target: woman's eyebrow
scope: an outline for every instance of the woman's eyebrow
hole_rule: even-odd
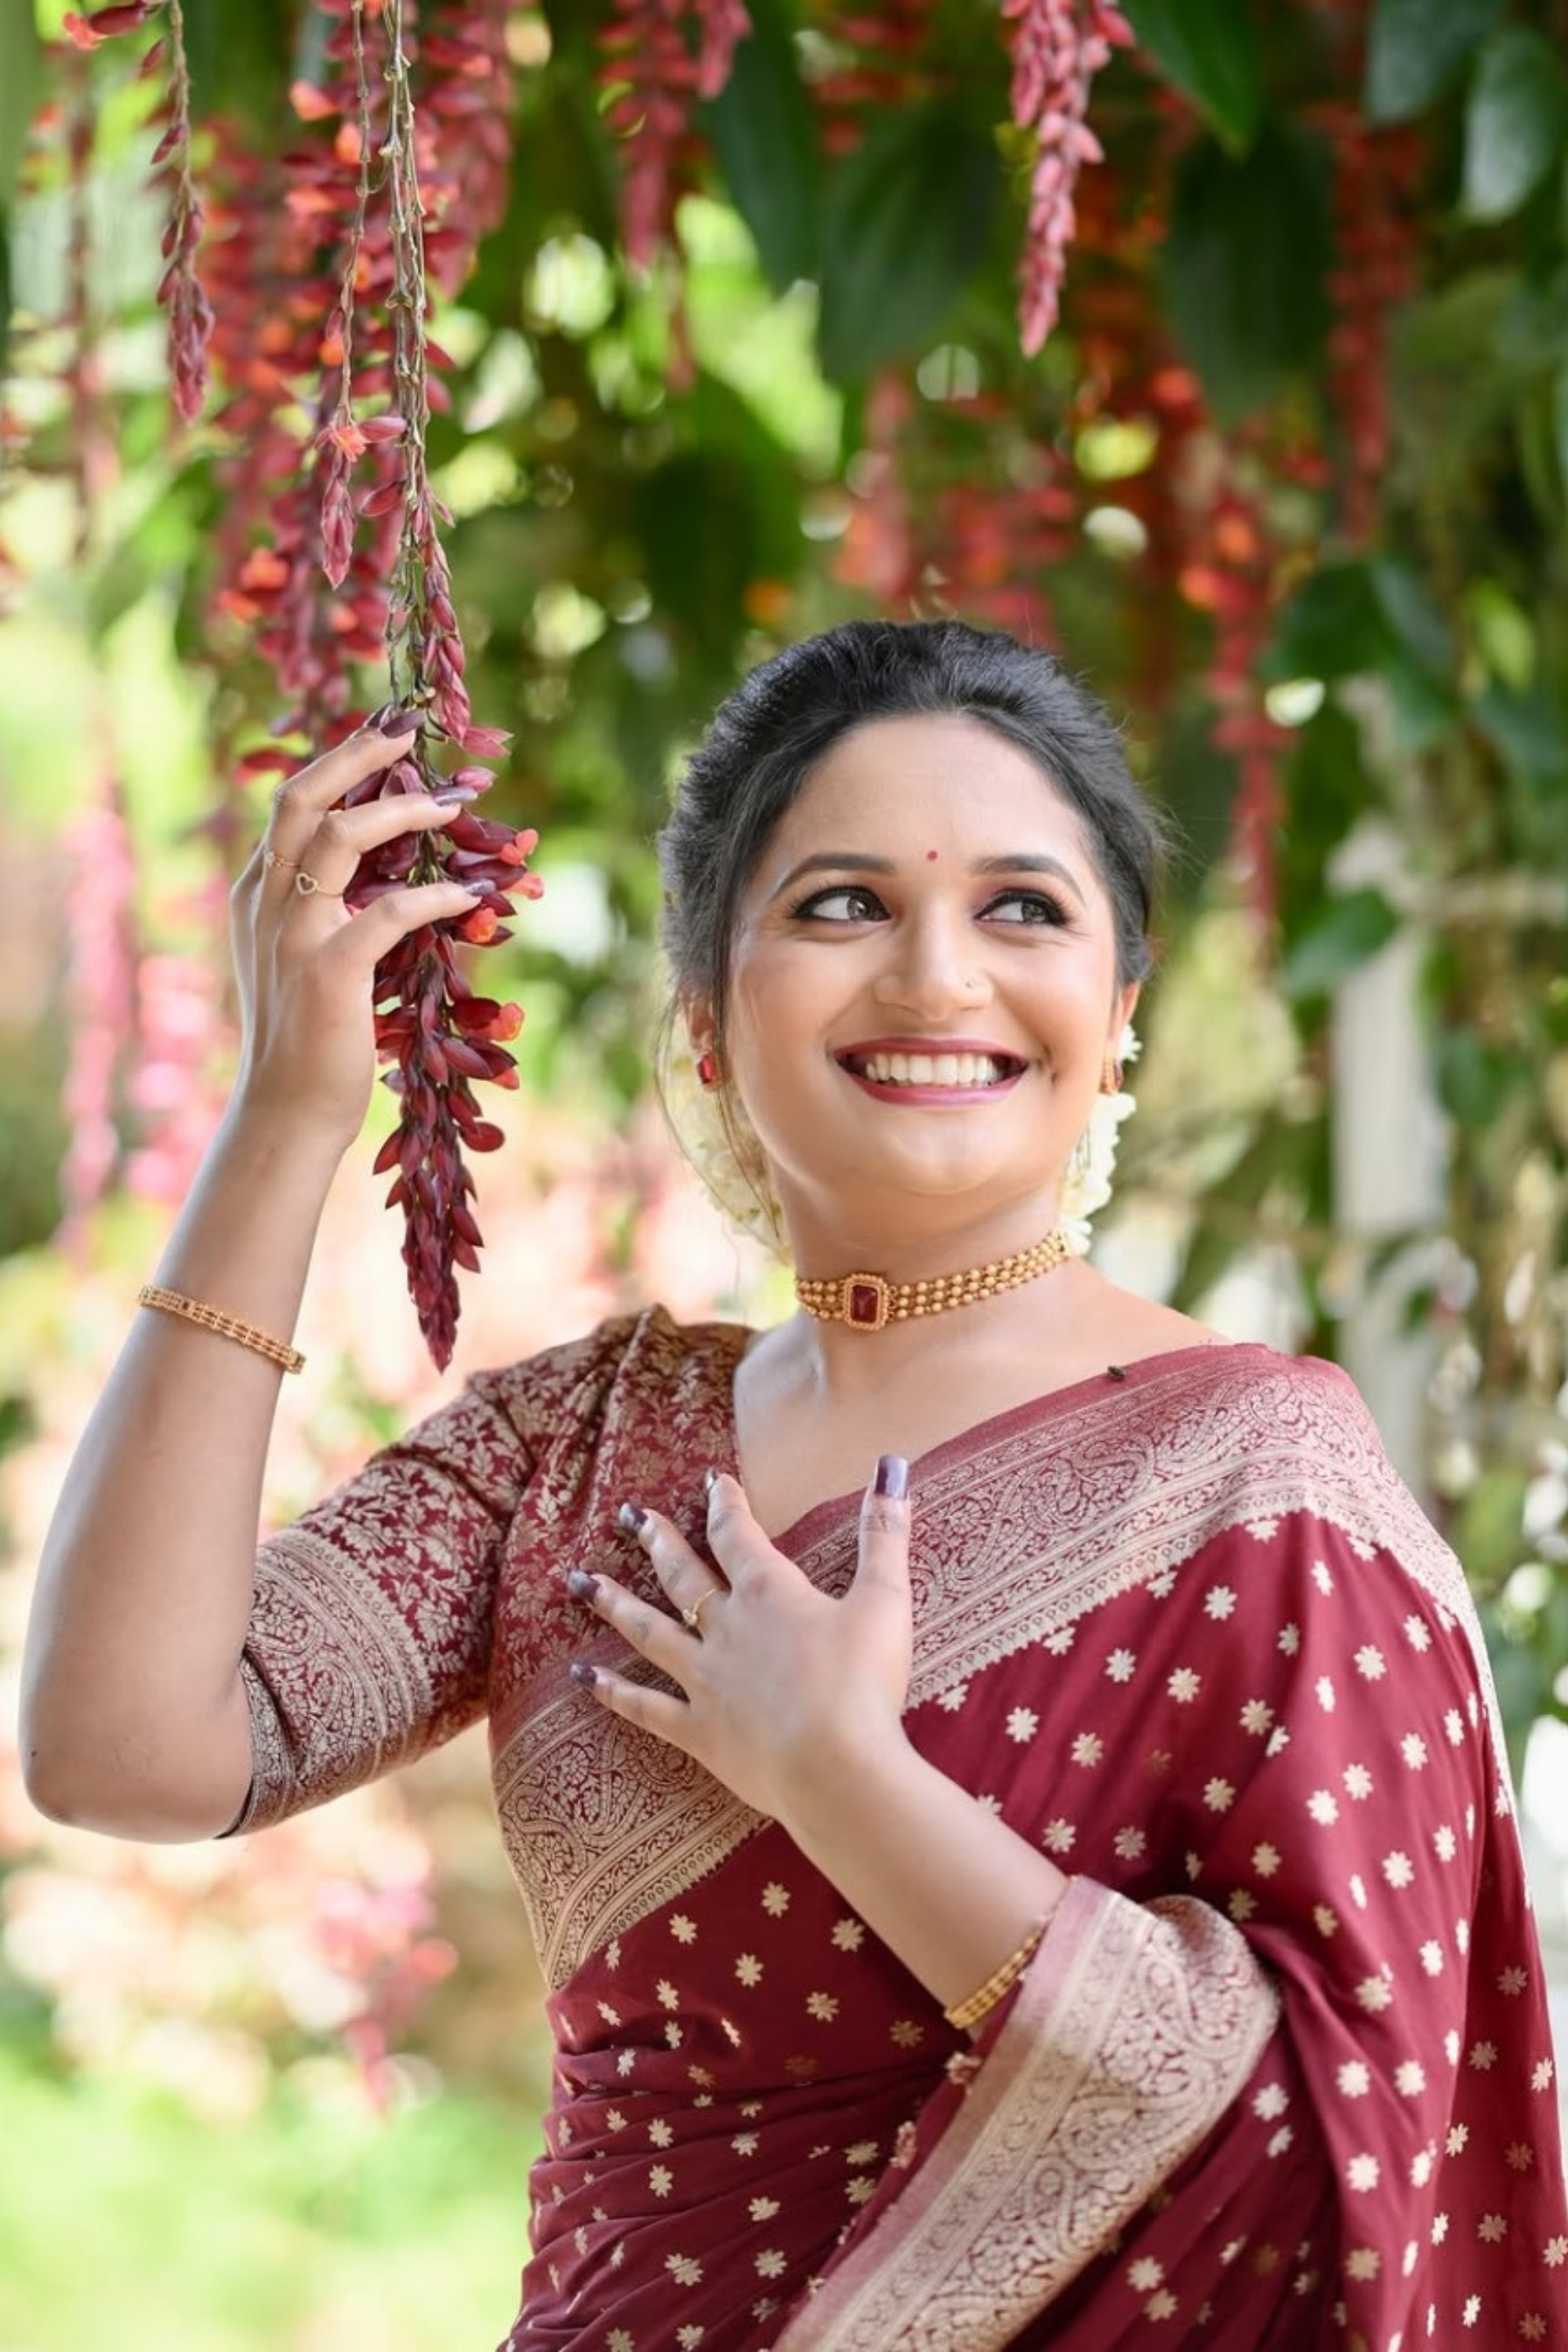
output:
[[[1082,905],[1086,902],[1082,886],[1068,867],[1051,856],[1037,853],[984,858],[975,862],[971,870],[978,875],[1002,876],[1021,873],[1049,875],[1064,883]]]
[[[809,874],[816,872],[890,874],[897,872],[897,863],[893,859],[849,852],[815,853],[803,859],[782,878],[770,894],[770,903]]]
[[[899,868],[896,859],[853,852],[818,852],[801,860],[782,877],[770,895],[770,903],[812,873],[895,875]],[[1010,876],[1023,873],[1048,875],[1061,881],[1082,905],[1086,899],[1082,887],[1068,867],[1053,856],[1039,853],[1016,854],[984,857],[974,861],[970,870],[977,876]]]

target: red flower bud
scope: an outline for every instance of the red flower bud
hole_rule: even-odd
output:
[[[136,29],[144,25],[163,0],[122,0],[122,4],[105,6],[86,17],[76,12],[67,12],[62,21],[62,30],[79,49],[93,50],[107,37]]]

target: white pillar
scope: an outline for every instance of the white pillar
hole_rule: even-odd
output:
[[[1403,1232],[1432,1233],[1440,1226],[1444,1204],[1444,1138],[1420,1008],[1421,969],[1427,941],[1418,925],[1406,919],[1384,948],[1345,978],[1336,992],[1331,1019],[1332,1187],[1335,1224],[1360,1257]],[[1409,1327],[1405,1307],[1413,1291],[1432,1275],[1434,1252],[1421,1241],[1396,1254],[1373,1279],[1358,1281],[1341,1326],[1342,1358],[1377,1423],[1392,1461],[1418,1495],[1426,1494],[1426,1391],[1436,1349],[1429,1333]],[[1367,819],[1355,828],[1333,858],[1331,881],[1340,891],[1374,886],[1399,906],[1410,898],[1401,836],[1385,820]]]

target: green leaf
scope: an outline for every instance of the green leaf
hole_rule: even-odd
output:
[[[1379,667],[1388,646],[1387,625],[1368,563],[1358,560],[1324,565],[1310,574],[1281,615],[1264,667],[1272,678],[1317,677],[1326,681]]]
[[[1377,604],[1399,645],[1421,670],[1449,687],[1457,668],[1457,649],[1446,618],[1415,572],[1395,558],[1375,558],[1367,568]]]
[[[835,381],[859,379],[890,360],[920,351],[934,341],[984,252],[1000,184],[999,166],[992,140],[945,108],[900,109],[873,131],[844,165],[830,192],[823,241],[819,348],[823,369]]]
[[[1392,647],[1378,673],[1385,692],[1392,726],[1391,746],[1398,758],[1415,759],[1449,735],[1459,715],[1460,706],[1455,678],[1438,679],[1428,667],[1412,661],[1400,646]]]
[[[1520,693],[1496,684],[1476,699],[1471,713],[1476,728],[1496,752],[1506,776],[1507,835],[1516,856],[1523,863],[1560,871],[1568,856],[1568,740],[1564,731],[1564,716],[1554,693],[1538,687]]]
[[[1319,919],[1303,933],[1282,963],[1279,977],[1286,997],[1296,1000],[1329,994],[1346,976],[1378,952],[1398,930],[1400,919],[1379,890],[1367,886],[1331,898]]]
[[[235,112],[246,121],[272,127],[286,124],[290,138],[299,126],[286,100],[291,73],[291,11],[273,6],[235,7],[230,0],[183,0],[186,49],[195,113],[203,117]]]
[[[1568,366],[1564,366],[1556,375],[1552,390],[1552,436],[1563,494],[1568,503]]]
[[[0,0],[0,210],[7,206],[14,192],[31,123],[43,97],[43,59],[31,0]]]
[[[1473,716],[1477,726],[1500,755],[1511,776],[1527,785],[1560,788],[1568,782],[1568,740],[1564,740],[1563,717],[1552,696],[1542,691],[1513,691],[1500,685],[1491,687],[1473,703]]]
[[[752,234],[763,271],[777,292],[816,272],[821,226],[821,166],[813,113],[797,69],[788,19],[777,0],[748,0],[752,32],[737,45],[729,82],[719,98],[703,111],[731,198]]]
[[[1258,56],[1250,16],[1232,0],[1127,0],[1123,11],[1136,32],[1139,45],[1155,63],[1165,79],[1194,103],[1218,138],[1236,153],[1243,152],[1252,144],[1261,121],[1263,97]]]
[[[1232,423],[1267,404],[1310,370],[1320,352],[1329,314],[1323,282],[1329,245],[1325,162],[1320,147],[1297,131],[1270,123],[1244,158],[1233,158],[1214,140],[1190,148],[1178,167],[1164,269],[1171,312],[1179,340],[1222,422]]]
[[[1286,950],[1319,918],[1325,897],[1324,873],[1331,854],[1361,815],[1378,802],[1378,788],[1365,770],[1359,729],[1351,716],[1331,697],[1300,731],[1286,768],[1287,803],[1279,845],[1281,915]]]
[[[1514,1056],[1480,1038],[1473,1030],[1439,1024],[1435,1032],[1436,1074],[1439,1098],[1444,1108],[1462,1126],[1482,1130],[1495,1121],[1506,1105],[1509,1095],[1526,1075]]]
[[[1534,269],[1517,278],[1496,326],[1496,354],[1502,366],[1521,375],[1552,370],[1568,358],[1568,265]]]
[[[1489,37],[1481,49],[1469,94],[1466,119],[1461,210],[1477,221],[1500,221],[1514,213],[1536,189],[1562,153],[1568,120],[1568,89],[1558,54],[1541,34],[1524,26],[1510,25]]]
[[[1369,27],[1363,100],[1369,117],[1376,122],[1405,121],[1421,114],[1458,75],[1470,54],[1496,24],[1502,11],[1502,0],[1376,0]]]

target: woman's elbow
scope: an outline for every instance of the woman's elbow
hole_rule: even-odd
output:
[[[59,1825],[118,1838],[150,1843],[188,1843],[217,1836],[231,1826],[243,1807],[248,1785],[248,1760],[241,1771],[237,1761],[182,1771],[153,1768],[147,1759],[129,1759],[82,1738],[55,1738],[24,1714],[19,1740],[21,1776],[26,1795],[37,1812]]]

